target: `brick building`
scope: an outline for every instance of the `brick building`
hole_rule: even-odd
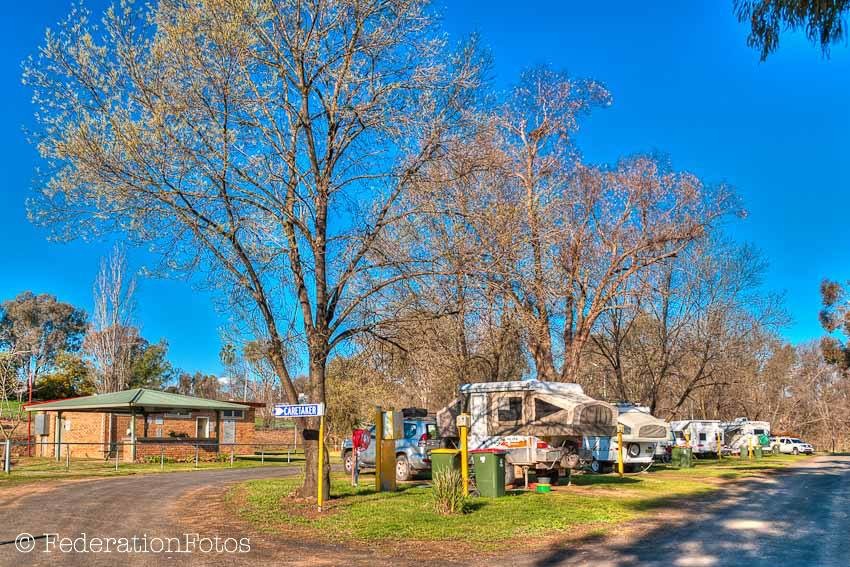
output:
[[[220,452],[251,453],[254,448],[247,446],[254,443],[254,421],[256,404],[248,402],[239,403],[206,399],[146,389],[133,389],[119,392],[31,404],[26,409],[35,414],[34,442],[36,455],[58,457],[70,448],[74,457],[97,458],[118,458],[124,461],[143,461],[146,457],[161,456],[171,459],[187,458],[198,452],[200,458],[213,458]]]

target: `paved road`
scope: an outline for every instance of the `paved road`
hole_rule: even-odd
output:
[[[286,539],[282,536],[251,531],[223,515],[219,500],[231,482],[296,474],[297,468],[263,468],[157,474],[69,483],[30,493],[0,494],[0,566],[35,565],[229,565],[400,565],[418,562],[410,554],[388,558],[381,550],[355,549]],[[702,567],[746,565],[778,567],[813,566],[833,567],[850,565],[850,457],[818,457],[769,477],[737,483],[689,506],[682,518],[652,523],[637,534],[630,530],[611,541],[593,539],[518,557],[487,558],[481,565],[510,565],[514,567],[537,567],[561,565],[624,566],[632,565]],[[251,537],[251,550],[247,553],[135,554],[61,553],[54,542],[52,553],[43,553],[48,541],[37,539],[34,552],[25,555],[15,551],[15,544],[2,544],[24,531],[35,535],[53,533],[73,538],[85,533],[89,537],[133,538],[147,534],[149,539],[174,537],[194,531],[205,537]]]
[[[516,567],[573,566],[670,566],[697,567],[740,566],[801,567],[844,567],[850,565],[850,457],[818,457],[766,478],[738,483],[701,501],[690,510],[690,517],[673,523],[656,524],[643,533],[619,538],[625,541],[588,541],[580,545],[513,559],[511,563]]]
[[[231,483],[251,479],[287,476],[300,473],[300,467],[267,467],[152,474],[63,483],[47,489],[29,493],[30,484],[8,490],[21,492],[20,496],[0,494],[0,556],[0,566],[33,565],[111,565],[128,563],[142,565],[175,564],[217,564],[218,554],[191,554],[195,559],[187,562],[187,554],[63,553],[54,542],[49,553],[44,551],[50,544],[46,538],[36,539],[34,552],[21,554],[11,542],[21,532],[35,535],[56,533],[64,537],[77,538],[84,532],[88,538],[97,537],[127,538],[148,534],[149,538],[177,536],[192,530],[176,522],[182,498],[201,488],[210,492],[210,496],[220,496]],[[201,533],[202,537],[219,535],[212,533]],[[221,554],[221,558],[234,557],[229,554]],[[233,549],[233,542],[228,542],[229,549]]]

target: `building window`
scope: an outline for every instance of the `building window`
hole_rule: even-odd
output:
[[[554,414],[563,410],[565,408],[562,408],[553,404],[540,399],[535,399],[535,418],[538,420]]]
[[[223,410],[222,414],[224,418],[240,419],[244,419],[244,410]]]
[[[205,439],[209,438],[210,434],[210,426],[208,417],[198,417],[196,421],[196,438]]]
[[[507,398],[502,398],[499,403],[498,418],[500,422],[514,422],[522,420],[522,397],[509,397]]]

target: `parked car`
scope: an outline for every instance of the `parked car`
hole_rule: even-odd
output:
[[[436,420],[432,417],[405,417],[404,422],[404,439],[396,439],[396,480],[401,481],[410,480],[417,474],[429,471],[432,466],[427,451],[440,446],[440,441],[437,435]],[[375,467],[375,430],[374,425],[368,428],[371,438],[368,448],[360,453],[359,460],[360,469]],[[343,442],[342,453],[345,471],[351,475],[353,462],[352,441],[350,437]]]
[[[805,442],[798,438],[788,437],[771,437],[771,445],[774,453],[792,454],[796,455],[801,453],[806,454],[814,454],[814,447],[810,444]]]

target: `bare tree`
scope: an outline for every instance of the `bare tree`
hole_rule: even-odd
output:
[[[615,168],[595,168],[583,163],[573,140],[581,118],[594,107],[609,103],[609,94],[597,81],[576,80],[544,68],[527,72],[505,102],[484,116],[485,126],[458,142],[450,164],[435,172],[452,200],[440,209],[453,211],[476,245],[475,253],[465,256],[476,265],[468,269],[483,285],[495,287],[519,321],[539,378],[545,380],[575,380],[582,353],[598,318],[608,310],[621,308],[629,283],[638,273],[682,251],[691,242],[703,235],[716,218],[730,209],[731,196],[724,187],[708,188],[692,174],[675,172],[659,160],[644,155],[622,160]]]
[[[752,246],[738,246],[720,239],[706,238],[694,244],[682,253],[644,272],[631,289],[629,308],[610,312],[601,318],[592,339],[593,360],[600,362],[614,377],[612,389],[623,399],[642,403],[666,417],[687,416],[692,405],[699,408],[698,414],[705,417],[728,417],[736,406],[735,393],[745,383],[752,384],[776,342],[775,334],[786,321],[780,298],[763,290],[759,286],[766,264]],[[755,402],[757,396],[738,397]]]
[[[76,8],[62,26],[48,34],[38,56],[26,66],[25,81],[34,89],[41,126],[38,148],[54,169],[33,216],[47,224],[87,230],[118,229],[163,249],[166,271],[198,270],[225,296],[247,298],[264,324],[274,368],[290,401],[297,401],[292,369],[286,364],[280,321],[295,309],[307,356],[311,401],[325,402],[325,369],[332,350],[344,341],[381,323],[376,300],[422,270],[414,257],[403,264],[385,261],[399,245],[386,234],[404,211],[404,192],[426,163],[438,156],[479,73],[468,50],[449,56],[435,37],[426,3],[420,0],[303,2],[292,0],[177,1],[141,6],[123,5],[107,12],[100,30],[93,28],[85,12]],[[307,467],[301,496],[316,494],[317,423],[308,419],[304,432]]]
[[[5,351],[0,353],[0,433],[5,441],[11,439],[14,435],[16,430],[23,421],[24,417],[22,406],[27,390],[27,375],[21,371],[21,360],[30,353],[22,351]]]
[[[140,339],[137,329],[133,326],[134,300],[136,281],[128,272],[125,249],[120,245],[115,245],[110,253],[102,260],[93,288],[94,310],[92,321],[82,346],[93,363],[96,379],[96,389],[100,393],[121,391],[127,387],[131,370],[133,348]]]

